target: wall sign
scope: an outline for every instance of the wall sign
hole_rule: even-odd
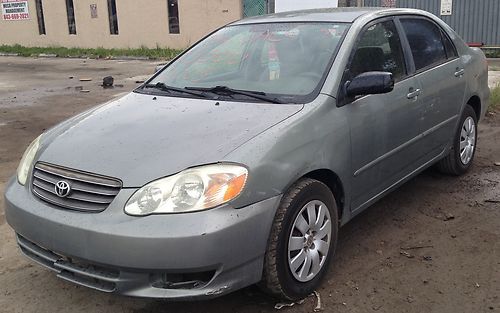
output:
[[[453,0],[441,0],[441,9],[440,11],[442,16],[445,15],[452,15],[452,4]]]
[[[388,7],[395,8],[396,6],[396,0],[383,0],[381,6],[384,7]]]
[[[297,10],[311,9],[320,8],[329,8],[338,7],[338,0],[306,0],[308,1],[302,0],[275,0],[275,12],[281,12]]]
[[[2,16],[3,20],[25,20],[30,19],[29,11],[28,6],[28,0],[0,0],[0,2],[2,9]]]

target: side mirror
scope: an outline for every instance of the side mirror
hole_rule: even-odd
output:
[[[375,94],[380,94],[387,93],[393,90],[395,82],[392,73],[388,72],[378,72],[375,71],[371,72],[366,72],[361,74],[357,76],[351,81],[346,83],[346,92],[347,96],[351,97],[364,95]]]

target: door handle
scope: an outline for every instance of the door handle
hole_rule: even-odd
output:
[[[409,99],[413,99],[417,97],[419,95],[420,95],[421,90],[420,89],[416,89],[410,88],[408,95],[407,93],[407,98]]]
[[[454,74],[455,77],[460,77],[464,75],[465,71],[464,69],[458,69],[457,67],[457,70]]]

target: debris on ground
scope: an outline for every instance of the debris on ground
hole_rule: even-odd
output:
[[[403,250],[402,251],[401,249],[400,254],[408,258],[414,258],[414,256],[408,252]]]
[[[90,91],[91,90],[83,89],[79,91],[82,93],[89,93]]]
[[[423,256],[423,260],[426,261],[432,261],[432,259],[433,261],[432,256]]]
[[[485,200],[484,201],[484,202],[491,203],[500,203],[500,200],[491,199],[487,199]]]
[[[92,81],[92,78],[80,78],[79,81],[85,82],[90,81]]]
[[[165,65],[169,64],[167,63],[161,63],[163,64],[159,64],[156,66],[155,67],[154,73],[155,73],[163,69],[164,66],[165,68]]]
[[[453,220],[455,217],[453,214],[449,213],[445,213],[444,220],[445,221]]]
[[[298,301],[286,302],[282,302],[278,303],[273,307],[277,310],[281,310],[283,308],[287,307],[291,307],[295,305],[300,305],[304,303],[306,299],[302,299]],[[314,312],[318,312],[322,310],[322,305],[321,298],[320,294],[316,291],[312,291],[314,292],[309,295],[309,297],[314,296],[316,297],[316,305],[314,309]]]
[[[74,76],[70,76],[67,78],[72,79],[74,78]]]
[[[305,300],[304,299],[294,302],[284,302],[278,303],[273,307],[277,310],[280,310],[285,307],[291,307],[297,304],[298,305],[299,305],[303,304]]]
[[[432,248],[435,246],[431,245],[416,245],[418,246],[413,246],[401,247],[402,250],[410,250],[419,249],[428,248]]]
[[[83,90],[83,86],[75,86],[74,88],[76,91],[80,91]]]
[[[496,166],[500,166],[500,162],[495,162],[494,165]]]
[[[113,87],[114,82],[114,78],[111,76],[107,76],[103,78],[103,80],[102,87],[105,88],[109,88]]]
[[[142,80],[136,80],[135,83],[143,83],[146,81]]]
[[[485,180],[492,183],[500,183],[500,181],[490,179],[486,178],[483,179]]]
[[[315,295],[317,300],[316,301],[316,305],[313,311],[316,312],[318,312],[322,310],[321,296],[320,295],[316,290],[315,292],[314,290],[313,295]]]
[[[479,283],[476,282],[475,284],[476,288],[479,288],[480,287]]]

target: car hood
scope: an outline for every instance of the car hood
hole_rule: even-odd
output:
[[[253,137],[301,110],[303,106],[294,104],[289,105],[219,101],[146,95],[137,93],[130,93],[122,98],[108,103],[63,122],[46,133],[43,139],[39,160],[71,168],[121,179],[124,187],[139,187],[155,179],[174,174],[189,167],[218,162],[226,155]]]

